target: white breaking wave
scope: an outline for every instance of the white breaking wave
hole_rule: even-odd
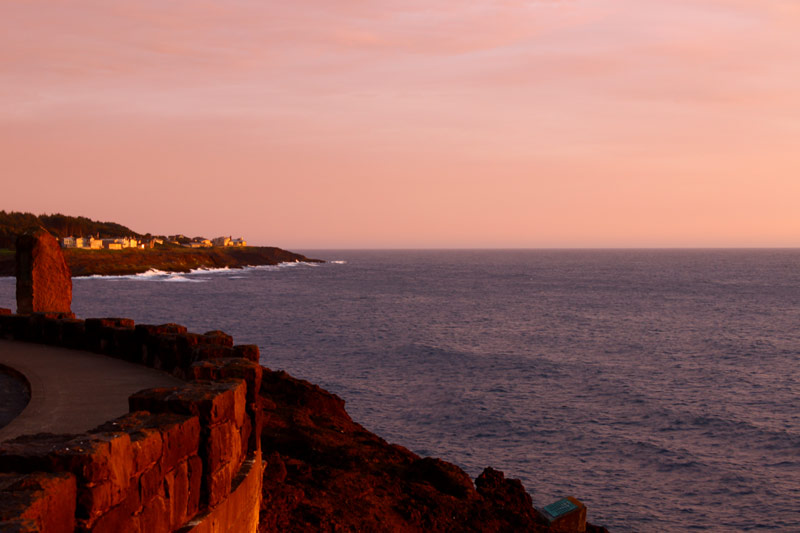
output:
[[[163,279],[159,279],[159,281],[170,282],[179,282],[200,283],[206,282],[209,280],[201,278],[195,279],[188,278],[183,275],[172,275]]]
[[[143,273],[126,275],[98,275],[98,274],[87,276],[73,277],[73,280],[79,280],[98,279],[111,280],[130,279],[134,280],[138,279],[143,280],[156,278],[160,276],[168,276],[173,273],[156,269],[151,269]]]
[[[241,279],[245,277],[248,271],[257,270],[274,271],[292,267],[303,266],[316,267],[320,264],[296,261],[280,263],[276,265],[268,265],[237,267],[206,268],[204,267],[193,269],[188,272],[172,272],[156,269],[151,269],[142,273],[126,275],[93,275],[72,278],[76,280],[88,280],[92,279],[115,280],[156,281],[173,282],[201,282],[208,281],[208,279],[191,279],[195,276],[202,276],[224,274],[237,274],[227,279]]]
[[[201,281],[199,280],[190,280],[183,277],[192,273],[180,273],[165,271],[157,269],[151,269],[142,273],[126,275],[95,275],[78,277],[74,277],[73,280],[89,280],[93,279],[112,280],[124,280],[147,281]]]
[[[275,271],[287,268],[292,268],[300,266],[317,267],[320,265],[317,263],[295,261],[293,262],[286,262],[280,263],[276,265],[270,265],[248,266],[242,269],[246,271],[251,270],[256,270]]]
[[[228,272],[241,270],[242,269],[233,268],[227,267],[215,268],[211,268],[201,267],[196,269],[192,269],[188,274],[211,274],[228,273]]]
[[[246,272],[253,271],[274,271],[279,270],[282,265],[295,265],[292,263],[285,263],[287,264],[271,265],[247,266],[241,269]]]
[[[329,263],[334,264],[347,264],[347,261],[343,260],[335,260],[333,261],[329,261]]]
[[[143,273],[137,274],[130,276],[119,276],[122,277],[150,277],[166,275],[170,275],[172,273],[170,272],[157,269],[151,269]]]

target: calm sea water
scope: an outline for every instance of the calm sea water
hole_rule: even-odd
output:
[[[197,273],[75,280],[73,309],[80,317],[125,316],[142,323],[179,322],[198,332],[219,328],[233,334],[237,343],[257,343],[262,349],[262,364],[312,381],[343,397],[353,418],[390,441],[457,463],[474,477],[489,464],[521,479],[539,507],[565,495],[575,495],[589,506],[589,519],[617,531],[760,530],[800,531],[800,250],[720,251],[314,251],[306,254],[337,262]],[[0,279],[0,306],[13,307],[13,279]]]

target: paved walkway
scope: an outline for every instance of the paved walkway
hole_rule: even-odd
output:
[[[45,432],[56,433],[81,433],[128,412],[128,397],[135,392],[148,388],[177,386],[184,382],[167,373],[99,354],[30,343],[0,340],[0,363],[16,370],[26,377],[31,387],[31,400],[20,415],[0,430],[0,442],[24,434]]]
[[[19,415],[27,405],[29,400],[29,395],[28,386],[25,379],[17,375],[17,372],[4,365],[0,364],[0,430],[4,427]]]

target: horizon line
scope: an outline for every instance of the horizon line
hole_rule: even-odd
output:
[[[800,246],[643,246],[639,247],[633,246],[588,246],[584,247],[576,246],[552,247],[373,247],[307,247],[299,246],[290,248],[295,249],[312,251],[316,250],[331,251],[572,251],[588,250],[607,251],[632,251],[639,250],[643,251],[696,250],[788,250],[800,250]]]

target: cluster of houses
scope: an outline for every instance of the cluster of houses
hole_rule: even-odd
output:
[[[167,241],[171,244],[178,245],[185,247],[196,248],[219,247],[228,247],[235,246],[242,247],[247,246],[247,242],[242,238],[233,239],[229,236],[225,237],[219,237],[212,239],[208,239],[201,237],[189,238],[182,235],[175,235],[167,237]]]
[[[157,243],[158,239],[152,239],[149,241],[139,241],[138,239],[130,237],[118,238],[103,238],[103,239],[91,237],[71,237],[62,238],[61,246],[65,248],[102,249],[120,250],[124,248],[151,248]]]
[[[212,240],[212,245],[215,246],[227,247],[228,246],[240,246],[242,247],[247,246],[247,242],[243,238],[239,238],[233,239],[229,236],[227,237],[218,237]]]
[[[100,249],[119,250],[127,248],[136,248],[140,249],[153,248],[157,245],[162,245],[165,241],[170,244],[193,248],[203,248],[215,246],[224,247],[236,246],[241,247],[247,246],[247,242],[243,238],[219,237],[211,240],[200,237],[190,239],[182,235],[176,235],[165,238],[153,238],[146,240],[139,240],[133,237],[113,238],[77,237],[65,237],[61,239],[62,248]]]

